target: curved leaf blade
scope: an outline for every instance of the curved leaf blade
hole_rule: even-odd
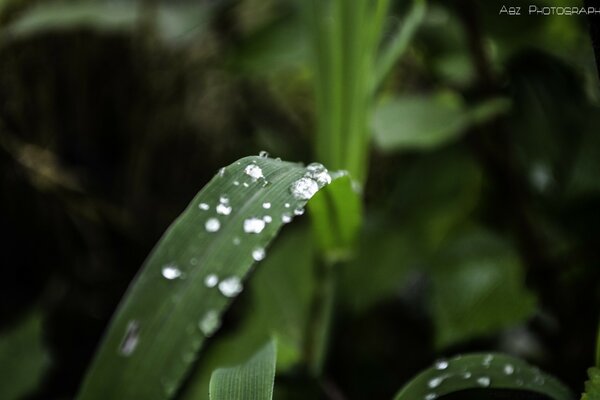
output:
[[[300,165],[259,157],[247,157],[223,169],[199,193],[187,208],[166,232],[148,258],[143,268],[129,289],[113,319],[79,394],[79,400],[104,399],[166,399],[172,397],[204,342],[219,327],[221,315],[235,296],[241,291],[243,280],[256,260],[263,259],[265,248],[275,236],[282,225],[292,219],[295,210],[303,208],[309,196],[292,195],[291,186],[311,172]],[[308,194],[312,195],[319,187],[315,180],[310,180],[313,184]]]
[[[568,389],[556,379],[544,373],[520,359],[501,354],[471,354],[464,356],[459,356],[449,361],[443,360],[438,361],[434,366],[422,372],[412,380],[396,395],[395,400],[408,400],[421,399],[426,400],[443,399],[443,396],[472,389],[498,389],[515,390],[521,392],[531,392],[544,395],[553,400],[573,400],[572,395]]]
[[[226,368],[220,368],[213,372],[210,383],[210,400],[271,400],[273,395],[273,391],[276,368],[276,346],[272,339],[250,359],[245,363],[234,367]]]

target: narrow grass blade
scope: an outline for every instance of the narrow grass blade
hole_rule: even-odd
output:
[[[249,360],[245,363],[231,368],[219,368],[212,374],[210,384],[210,400],[271,400],[273,395],[273,390],[276,366],[276,346],[273,339],[261,349]]]
[[[519,391],[522,396],[527,392],[544,395],[553,400],[572,400],[573,396],[567,388],[557,380],[522,360],[502,354],[473,354],[457,357],[451,360],[438,360],[434,366],[422,372],[407,384],[396,396],[394,400],[408,400],[421,399],[426,400],[443,399],[443,396],[460,392],[466,396],[471,392],[479,393],[483,390],[512,393],[516,399]],[[485,397],[481,394],[480,399]]]
[[[265,249],[283,224],[289,222],[305,205],[308,199],[330,180],[329,174],[323,167],[315,168],[259,157],[248,157],[222,169],[195,198],[184,212],[169,228],[148,258],[144,266],[125,296],[115,316],[78,395],[80,400],[103,399],[168,399],[174,395],[206,338],[211,336],[220,325],[221,315],[235,296],[242,290],[243,281],[253,264],[265,257]]]

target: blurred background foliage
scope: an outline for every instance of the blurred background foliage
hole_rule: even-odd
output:
[[[437,357],[470,351],[502,351],[525,358],[559,377],[577,392],[582,392],[586,368],[592,365],[600,299],[600,124],[598,80],[585,17],[498,16],[502,1],[432,0],[413,43],[385,82],[372,114],[373,146],[365,192],[365,223],[352,261],[339,270],[336,304],[323,381],[315,382],[302,372],[302,348],[316,276],[311,268],[312,243],[307,229],[308,219],[286,229],[240,299],[227,314],[223,328],[201,356],[180,397],[205,389],[213,369],[244,360],[274,332],[279,342],[276,399],[330,398],[335,399],[390,398],[403,383]],[[311,161],[315,121],[308,35],[296,0],[94,1],[0,0],[0,216],[2,260],[0,287],[0,399],[72,399],[110,317],[133,276],[162,232],[220,167],[261,149],[288,160]],[[391,33],[407,10],[408,2],[396,1],[385,29]],[[538,1],[538,5],[573,5],[571,1]]]

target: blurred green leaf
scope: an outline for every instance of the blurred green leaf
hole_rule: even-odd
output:
[[[361,224],[362,216],[362,204],[361,199],[353,185],[352,179],[348,176],[340,178],[315,195],[308,206],[312,220],[315,238],[322,253],[329,262],[335,262],[349,259]]]
[[[375,111],[372,124],[376,144],[384,151],[394,151],[408,149],[415,149],[426,150],[441,146],[457,138],[469,128],[487,121],[507,111],[510,104],[504,99],[492,99],[473,107],[467,107],[456,93],[445,92],[426,96],[402,96],[381,105]]]
[[[212,375],[210,383],[210,400],[272,400],[275,373],[276,359],[276,347],[274,342],[270,341],[249,360],[244,364],[229,368],[221,368],[216,370]]]
[[[309,307],[314,287],[312,264],[314,253],[309,229],[305,226],[295,226],[288,229],[276,240],[270,253],[256,272],[249,286],[250,294],[248,305],[238,327],[232,333],[217,336],[202,354],[182,399],[198,400],[207,398],[211,371],[221,366],[240,363],[250,356],[249,349],[255,349],[271,337],[277,338],[277,371],[287,370],[297,365],[300,359]]]
[[[164,399],[172,397],[206,339],[219,327],[221,315],[242,289],[242,283],[252,264],[265,256],[264,250],[284,223],[291,221],[293,210],[303,208],[307,200],[320,187],[306,176],[308,170],[299,165],[261,157],[247,157],[221,170],[194,199],[183,213],[169,228],[148,258],[144,266],[126,294],[96,355],[79,394],[79,399],[127,399],[131,398]],[[293,190],[304,186],[307,191]]]
[[[582,397],[582,400],[600,400],[600,368],[591,368],[588,370],[589,380],[585,384],[585,393]]]
[[[15,327],[0,336],[0,397],[4,400],[16,400],[33,391],[39,383],[49,363],[49,357],[43,345],[42,319],[38,313],[32,313],[23,320]]]
[[[473,229],[459,236],[445,245],[443,249],[438,253],[431,272],[433,282],[432,305],[433,317],[436,329],[436,346],[442,347],[474,337],[487,334],[519,322],[528,317],[535,310],[535,297],[525,289],[523,268],[517,252],[507,243],[490,233],[483,230]]]
[[[484,398],[482,391],[505,390],[514,390],[514,398],[527,392],[531,392],[545,395],[554,400],[572,400],[572,395],[568,389],[556,379],[540,371],[522,360],[502,354],[472,354],[463,356],[459,356],[448,361],[440,360],[432,367],[424,371],[411,380],[396,396],[394,400],[412,400],[416,399],[433,400],[448,394],[460,392],[466,395],[471,390],[479,390],[479,398]]]

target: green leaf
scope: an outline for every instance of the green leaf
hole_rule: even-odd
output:
[[[216,370],[212,375],[210,383],[210,400],[272,400],[275,373],[276,359],[276,347],[274,341],[271,341],[260,350],[249,360],[244,364],[229,368],[221,368]]]
[[[264,250],[284,223],[290,221],[295,211],[302,209],[308,199],[320,186],[309,177],[313,173],[300,165],[259,157],[247,157],[221,170],[196,197],[160,240],[126,294],[112,322],[81,389],[78,399],[166,399],[173,395],[207,337],[211,336],[219,325],[222,313],[242,288],[242,282],[255,261],[264,258]],[[306,191],[292,190],[299,184],[305,184]]]
[[[572,400],[572,395],[568,389],[556,379],[540,371],[522,360],[502,354],[473,354],[457,357],[448,361],[440,360],[432,367],[424,371],[411,380],[396,396],[394,400],[410,400],[421,399],[425,400],[442,399],[444,395],[459,392],[466,394],[471,390],[496,390],[500,391],[511,390],[522,392],[531,392],[547,396],[554,400]],[[483,398],[482,394],[479,398]]]
[[[477,336],[491,333],[498,329],[518,323],[531,314],[535,308],[535,298],[524,288],[524,276],[521,263],[517,253],[508,243],[483,230],[470,230],[446,245],[439,253],[432,271],[433,288],[432,303],[434,321],[436,328],[436,345],[441,347]]]
[[[362,204],[360,196],[355,189],[352,180],[349,176],[344,176],[334,182],[323,190],[316,194],[309,204],[309,208],[316,241],[322,253],[329,262],[333,263],[349,259],[362,221]]]
[[[41,316],[37,313],[33,313],[11,330],[0,336],[0,369],[2,377],[0,387],[0,398],[7,400],[18,399],[31,392],[35,389],[49,364],[49,358],[43,345],[42,336],[42,325]]]
[[[582,397],[582,400],[600,400],[600,368],[591,368],[588,370],[589,380],[585,384],[585,393]]]
[[[426,96],[402,96],[383,104],[376,109],[372,123],[376,143],[383,151],[392,151],[408,149],[427,150],[441,146],[454,140],[464,133],[470,127],[484,122],[508,111],[509,103],[504,99],[492,99],[473,107],[464,106],[462,99],[457,94],[450,92],[445,92]]]

